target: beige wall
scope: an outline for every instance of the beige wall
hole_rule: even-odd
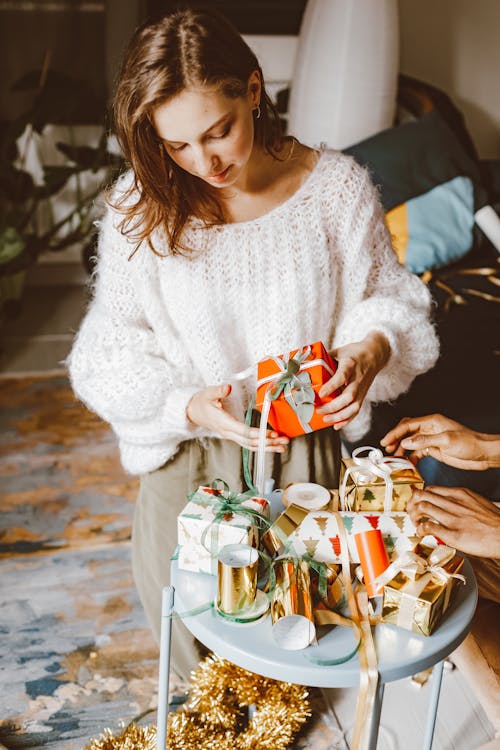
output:
[[[500,158],[500,0],[399,0],[401,33],[400,68],[403,73],[417,77],[446,91],[465,116],[467,126],[481,157],[486,158]]]

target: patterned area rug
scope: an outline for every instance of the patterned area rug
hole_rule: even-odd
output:
[[[7,749],[44,748],[51,750],[80,750],[107,727],[114,731],[157,705],[158,651],[150,633],[131,576],[130,529],[138,479],[126,475],[119,462],[115,440],[109,428],[74,399],[65,374],[20,378],[0,379],[0,487],[2,514],[0,535],[0,741]],[[340,734],[326,717],[320,692],[311,690],[315,718],[297,739],[294,748],[322,750],[344,746]],[[186,687],[172,676],[171,692],[181,694]],[[155,723],[155,712],[147,714],[142,721]]]

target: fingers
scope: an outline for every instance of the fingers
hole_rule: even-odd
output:
[[[430,492],[435,498],[435,502],[442,504],[446,503],[446,507],[453,507],[453,511],[463,517],[477,514],[478,511],[482,510],[491,511],[492,506],[492,502],[488,499],[468,488],[454,487],[428,486],[424,491],[414,490],[413,495],[410,502],[417,502],[421,493]],[[436,498],[443,498],[439,500]]]
[[[424,537],[428,535],[434,536],[438,536],[441,541],[448,546],[458,548],[460,547],[461,532],[456,529],[450,528],[429,520],[426,520],[416,525],[417,536]]]
[[[205,389],[206,396],[210,400],[215,400],[222,399],[228,397],[231,392],[231,385],[226,383],[214,386],[210,386]]]
[[[343,371],[339,368],[335,374],[321,387],[318,393],[319,397],[323,399],[341,389],[344,387],[347,381],[346,377]]]
[[[335,430],[340,429],[358,414],[360,409],[360,404],[356,401],[350,403],[347,407],[335,412],[329,416],[325,416],[323,421],[327,424],[332,424]]]
[[[428,455],[430,451],[435,451],[436,448],[447,447],[450,441],[450,437],[448,432],[435,433],[437,434],[420,433],[406,437],[401,440],[401,446],[406,450],[411,450],[422,455]]]
[[[393,452],[397,449],[398,455],[402,455],[401,445],[406,450],[411,449],[410,444],[406,445],[407,440],[415,440],[422,430],[427,436],[434,435],[441,433],[445,434],[447,430],[452,429],[457,424],[439,414],[433,414],[420,417],[404,418],[391,430],[382,438],[380,442],[387,452]],[[431,447],[432,445],[424,446],[425,447]]]
[[[415,489],[407,505],[407,510],[413,522],[417,528],[427,521],[433,522],[445,527],[456,527],[459,522],[465,515],[469,515],[468,507],[471,499],[467,490],[463,488],[432,487],[421,490]],[[434,531],[428,532],[438,534],[441,538],[441,529],[438,533],[434,525]]]
[[[259,428],[253,427],[249,427],[236,419],[226,412],[221,412],[218,433],[225,439],[231,440],[242,446],[252,451],[256,451],[258,447],[260,433]],[[270,452],[284,453],[289,443],[289,438],[276,432],[271,430],[266,430],[266,442],[265,451]]]
[[[382,438],[380,442],[383,447],[385,447],[388,452],[392,452],[399,444],[402,439],[406,436],[415,433],[417,433],[420,428],[421,418],[404,418],[391,430]]]
[[[342,355],[338,352],[339,356],[338,363],[338,368],[336,372],[329,381],[323,385],[319,391],[320,398],[324,398],[332,394],[339,389],[345,389],[347,385],[355,380],[358,364],[356,358],[352,354]]]
[[[413,522],[416,526],[423,521],[431,520],[445,526],[449,526],[457,518],[457,514],[448,508],[428,500],[421,500],[418,504],[413,506],[408,511]]]
[[[325,415],[324,420],[325,424],[332,425],[336,430],[340,430],[354,418],[359,412],[363,403],[364,393],[361,396],[358,384],[352,383],[343,391],[342,395],[336,398],[332,401],[318,408],[317,413]]]

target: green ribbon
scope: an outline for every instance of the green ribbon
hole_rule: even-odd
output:
[[[310,347],[306,347],[303,351],[288,359],[285,369],[281,374],[276,373],[276,381],[271,381],[268,390],[270,400],[275,401],[282,395],[297,416],[303,427],[310,422],[314,413],[315,394],[310,375],[307,371],[300,372],[300,368],[310,353]],[[257,495],[258,491],[253,482],[250,469],[250,450],[243,446],[242,451],[243,472],[246,485],[253,494]],[[245,425],[249,430],[251,426],[252,414],[255,407],[255,397],[252,395],[245,416]]]
[[[256,493],[250,490],[244,493],[234,493],[230,491],[227,483],[221,479],[215,479],[209,487],[219,494],[213,495],[199,494],[197,490],[188,494],[188,499],[213,508],[215,514],[214,518],[203,532],[201,539],[201,544],[210,554],[213,559],[218,555],[218,529],[225,516],[236,514],[246,517],[252,526],[260,530],[267,530],[271,524],[258,510],[241,506],[244,501],[252,498]],[[210,543],[207,547],[206,540],[210,533]]]
[[[244,479],[249,492],[253,495],[258,495],[257,489],[254,485],[252,480],[250,468],[250,450],[246,447],[242,447],[242,458]],[[249,431],[251,425],[251,420],[253,411],[255,404],[255,398],[252,396],[245,415],[245,424]]]
[[[351,621],[353,628],[357,635],[357,639],[355,645],[351,651],[344,655],[337,658],[331,658],[327,659],[316,657],[311,653],[307,653],[306,657],[310,662],[320,666],[333,666],[345,663],[354,657],[358,651],[361,644],[361,640],[362,636],[360,627],[352,619]],[[351,619],[347,617],[344,619]]]
[[[304,560],[318,575],[318,594],[329,611],[335,612],[343,605],[342,601],[336,605],[334,609],[328,604],[327,587],[328,564],[315,560],[307,553],[299,557],[286,554],[280,557],[280,561],[295,563],[294,571],[291,577],[292,583],[297,571],[298,562]],[[342,664],[350,660],[357,652],[361,644],[361,630],[358,624],[346,616],[342,616],[344,620],[349,620],[357,636],[356,642],[352,650],[345,654],[336,658],[330,658],[326,659],[314,656],[314,652],[307,649],[305,653],[305,658],[309,661],[319,666],[332,666]],[[277,586],[274,572],[271,565],[270,577],[273,576],[274,588]],[[269,588],[273,588],[272,584]]]
[[[271,387],[270,392],[270,400],[275,402],[283,393],[283,397],[296,414],[302,424],[308,424],[312,418],[314,411],[315,393],[312,387],[312,383],[310,375],[307,371],[300,372],[300,368],[311,352],[308,346],[306,349],[292,357],[286,363],[286,369]]]
[[[286,553],[279,557],[279,562],[288,562],[294,564],[294,571],[291,577],[292,581],[296,575],[299,562],[304,561],[308,564],[310,568],[316,572],[318,576],[318,593],[320,597],[329,609],[327,587],[328,566],[326,563],[314,560],[307,552],[300,557]],[[274,571],[270,576],[272,575],[274,579],[274,588],[276,585],[276,581]]]
[[[299,561],[304,560],[318,575],[318,593],[325,604],[330,611],[335,611],[329,606],[327,596],[327,579],[328,567],[326,563],[315,561],[309,554],[305,554],[300,557],[289,555],[282,556],[280,560],[294,564],[294,570],[291,579],[296,575]],[[348,662],[357,652],[361,643],[361,631],[356,622],[350,621],[358,637],[353,650],[344,655],[334,658],[325,659],[314,656],[313,652],[307,650],[305,657],[308,661],[319,666],[333,666]],[[271,603],[276,587],[276,577],[272,558],[265,552],[257,550],[259,557],[264,563],[265,570],[264,575],[268,576],[268,589],[266,593],[269,602]],[[208,601],[194,608],[180,613],[175,611],[170,614],[171,619],[179,620],[198,615],[215,608],[214,601]],[[237,615],[239,614],[230,615],[217,611],[222,618],[234,623],[247,623],[253,621]],[[266,581],[259,581],[258,587],[259,589]],[[175,552],[171,560],[177,559]],[[254,619],[259,619],[263,615],[259,615]],[[339,608],[342,604],[338,604],[335,609]],[[344,620],[351,619],[344,616]]]

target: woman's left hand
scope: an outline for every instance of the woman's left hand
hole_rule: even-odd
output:
[[[334,376],[322,386],[318,394],[322,398],[340,389],[342,393],[331,401],[317,409],[318,413],[324,414],[325,423],[333,425],[334,429],[342,429],[358,414],[367,392],[377,374],[387,363],[391,353],[389,341],[382,333],[376,331],[371,333],[362,341],[342,346],[329,353],[338,361],[338,368]]]

